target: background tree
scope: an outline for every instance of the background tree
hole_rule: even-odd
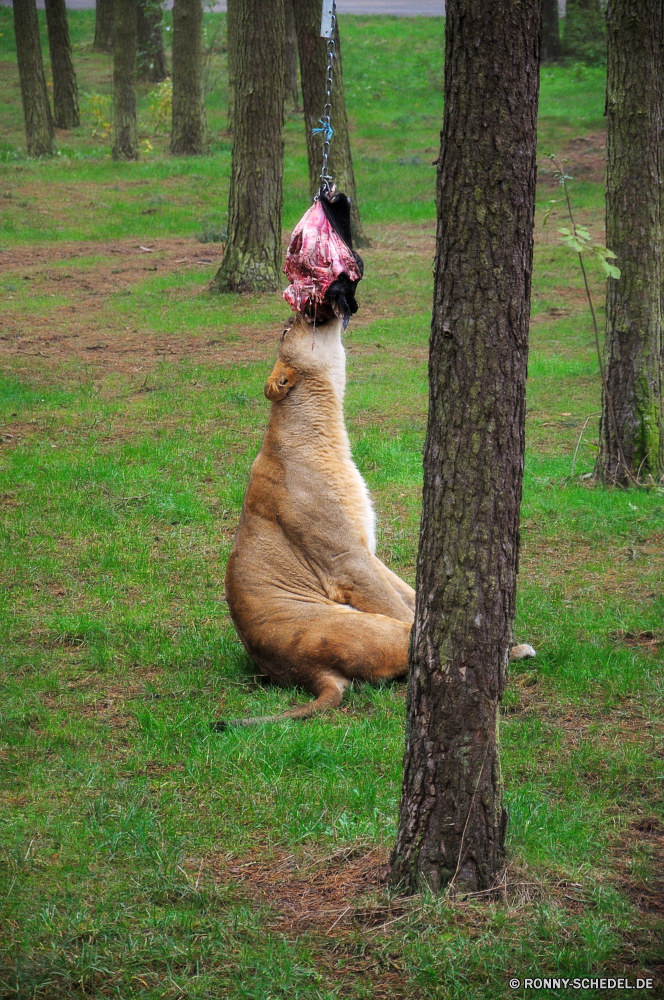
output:
[[[607,395],[603,392],[598,477],[606,483],[628,483],[628,471],[658,480],[664,475],[664,420],[662,396],[662,367],[664,363],[662,301],[663,264],[662,257],[662,189],[664,170],[662,103],[664,98],[661,48],[664,34],[662,0],[610,0],[607,12],[608,50],[606,115],[607,129],[606,246],[616,254],[622,277],[607,281],[605,359],[607,385],[626,468],[622,467]]]
[[[98,52],[111,53],[113,46],[113,24],[114,0],[96,0],[95,5],[95,31],[93,45],[93,51]]]
[[[50,106],[47,93],[35,0],[13,0],[13,15],[19,73],[28,156],[51,155],[54,151],[54,133]]]
[[[285,56],[284,60],[285,92],[285,103],[298,111],[299,104],[298,61],[297,36],[293,4],[293,0],[284,0],[285,26]]]
[[[114,160],[134,160],[138,158],[137,113],[135,85],[137,34],[137,21],[136,0],[114,0],[113,52],[113,143],[112,154]]]
[[[65,0],[46,0],[45,5],[53,85],[53,101],[54,123],[57,128],[68,129],[80,126],[77,82],[73,62]]]
[[[236,72],[235,65],[235,54],[237,47],[236,39],[237,29],[237,19],[241,0],[227,0],[226,30],[227,36],[227,61],[228,83],[228,110],[227,131],[232,134],[233,130]]]
[[[560,32],[559,27],[560,21],[558,0],[542,0],[542,32],[541,55],[542,62],[549,62],[558,60],[561,56]]]
[[[163,41],[162,22],[163,10],[160,0],[137,0],[137,75],[139,79],[151,82],[160,82],[166,79],[168,75],[165,50]]]
[[[590,63],[603,63],[606,58],[606,32],[605,19],[600,4],[600,0],[567,0],[564,22],[563,41],[564,54],[580,61]]]
[[[506,680],[514,617],[519,544],[519,520],[524,454],[525,396],[536,174],[536,136],[541,0],[493,0],[447,0],[444,111],[437,181],[438,228],[429,370],[429,413],[425,447],[423,505],[417,566],[417,598],[410,657],[405,764],[397,840],[392,855],[391,881],[414,891],[427,884],[436,892],[453,879],[471,890],[490,888],[503,860],[506,822],[499,754],[498,711]]]
[[[325,86],[327,59],[327,49],[326,40],[320,37],[322,6],[321,0],[293,0],[297,34],[308,159],[310,191],[312,197],[319,191],[322,154],[322,134],[314,135],[312,130],[318,127],[326,101]],[[339,190],[347,194],[351,200],[351,221],[354,244],[359,247],[368,245],[368,241],[362,229],[357,199],[345,101],[340,41],[338,23],[335,29],[335,52],[331,118],[334,135],[331,143],[328,169]]]
[[[202,38],[203,15],[202,0],[174,0],[173,11],[172,71],[173,86],[171,142],[169,151],[176,155],[199,155],[207,152],[206,124],[203,79],[203,61]]]
[[[237,0],[231,32],[229,23],[228,47],[235,70],[234,107],[234,133],[228,219],[228,238],[222,263],[211,288],[222,293],[277,289],[283,280],[281,269],[281,230],[283,187],[283,141],[284,55],[285,33],[284,0]]]

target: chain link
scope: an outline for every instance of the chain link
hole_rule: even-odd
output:
[[[313,131],[322,133],[323,138],[322,155],[322,169],[320,175],[321,191],[328,193],[332,190],[333,180],[328,171],[328,160],[330,148],[330,143],[333,133],[331,122],[333,74],[335,51],[336,2],[333,2],[331,19],[332,31],[331,37],[327,41],[327,68],[325,85],[326,101],[323,115],[320,121],[322,128]]]

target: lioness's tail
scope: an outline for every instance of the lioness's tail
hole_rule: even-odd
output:
[[[331,671],[321,675],[316,679],[315,700],[277,715],[228,720],[219,720],[213,723],[212,728],[219,733],[230,728],[243,727],[280,722],[292,719],[305,719],[321,712],[339,707],[346,689],[350,686],[350,682],[341,675]]]

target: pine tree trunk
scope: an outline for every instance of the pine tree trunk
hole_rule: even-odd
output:
[[[284,282],[281,270],[281,226],[283,191],[283,142],[284,48],[285,28],[283,0],[239,0],[234,16],[236,30],[229,32],[228,45],[234,47],[232,59],[236,68],[234,109],[234,132],[228,220],[228,239],[222,264],[212,284],[212,290],[219,292],[243,292],[275,290]]]
[[[284,61],[285,71],[285,104],[297,111],[299,107],[298,64],[297,36],[293,4],[293,0],[284,0],[285,24],[285,57]]]
[[[559,9],[558,0],[543,0],[542,7],[542,37],[541,56],[542,62],[551,62],[561,59],[561,50],[559,24]]]
[[[42,55],[36,6],[35,0],[13,0],[13,14],[19,72],[28,155],[33,156],[52,155],[55,149],[53,125],[46,85]]]
[[[68,129],[78,127],[80,123],[77,82],[73,63],[65,0],[45,0],[45,4],[53,85],[54,125],[59,128]]]
[[[417,596],[409,665],[406,754],[397,840],[392,855],[391,883],[415,892],[427,885],[436,892],[452,881],[472,891],[491,888],[504,860],[506,821],[499,753],[498,712],[506,681],[515,607],[524,447],[525,398],[536,173],[536,136],[541,0],[493,0],[447,0],[444,116],[437,180],[438,229],[429,371],[429,415],[425,447],[423,505],[417,566]]]
[[[567,0],[564,23],[563,44],[564,54],[575,59],[593,64],[606,62],[606,29],[604,16],[600,4],[600,0]]]
[[[325,86],[327,59],[327,40],[320,37],[322,0],[293,0],[297,34],[308,158],[310,191],[312,197],[319,191],[322,160],[322,136],[311,131],[318,127],[326,103]],[[328,165],[329,172],[334,179],[338,190],[346,193],[351,200],[351,223],[354,246],[360,247],[370,245],[363,231],[358,207],[345,101],[338,23],[335,32],[336,53],[334,62],[331,121],[334,133],[331,143]]]
[[[161,3],[156,0],[137,0],[137,78],[149,82],[160,82],[168,78],[168,73],[162,33],[162,16],[163,12]]]
[[[170,151],[175,155],[199,155],[208,152],[203,82],[203,63],[202,40],[203,13],[202,0],[174,0],[173,11],[173,41],[172,45],[173,83],[172,125]]]
[[[93,45],[93,51],[112,54],[113,44],[114,0],[96,0],[95,13],[95,31]]]
[[[662,302],[663,263],[662,256],[662,185],[664,181],[663,80],[661,48],[664,29],[661,0],[610,0],[607,13],[608,34],[606,238],[608,247],[616,254],[622,277],[607,281],[605,360],[607,382],[625,463],[633,473],[659,481],[664,474],[664,419],[662,397],[662,366],[664,362]],[[630,480],[620,461],[608,400],[603,392],[598,477],[606,483],[626,484]]]
[[[227,0],[227,15],[226,19],[227,49],[228,93],[228,108],[227,131],[232,134],[234,127],[234,110],[235,100],[236,66],[235,56],[237,49],[237,33],[238,17],[241,0]]]
[[[137,32],[136,0],[115,0],[114,8],[113,55],[113,141],[112,155],[114,160],[138,160],[137,113],[135,83],[135,75]]]

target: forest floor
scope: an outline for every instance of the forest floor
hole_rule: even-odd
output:
[[[207,291],[224,246],[200,240],[224,226],[231,144],[226,132],[223,15],[207,15],[210,156],[177,161],[166,154],[167,137],[151,132],[148,88],[140,90],[141,136],[151,147],[137,164],[113,164],[95,111],[110,89],[108,58],[91,53],[92,14],[70,13],[85,120],[75,135],[59,134],[61,155],[48,163],[25,158],[10,12],[0,8],[0,76],[6,97],[0,116],[0,630],[0,800],[0,997],[68,1000],[72,997],[395,1000],[493,998],[530,994],[508,988],[509,977],[652,977],[650,996],[664,996],[663,591],[664,494],[659,489],[610,491],[592,482],[600,388],[592,329],[575,258],[559,241],[560,205],[544,229],[544,208],[559,192],[546,153],[565,156],[577,214],[599,238],[603,229],[603,73],[602,68],[549,66],[542,71],[539,177],[517,640],[534,644],[538,659],[514,666],[502,711],[502,759],[510,816],[507,869],[495,895],[402,898],[387,891],[386,875],[399,801],[405,712],[404,685],[354,685],[339,711],[305,723],[215,734],[209,724],[215,717],[272,713],[308,698],[305,692],[273,688],[258,677],[233,632],[223,601],[223,572],[250,469],[268,417],[263,387],[287,310],[280,295],[215,297]],[[349,327],[347,417],[354,455],[376,501],[380,557],[412,583],[418,531],[435,229],[434,167],[441,116],[442,23],[434,20],[346,17],[341,20],[347,93],[361,209],[370,239],[358,315]],[[308,202],[301,115],[287,119],[284,240]],[[602,319],[604,281],[593,269],[590,283]],[[559,987],[543,995],[588,997],[597,991]]]

